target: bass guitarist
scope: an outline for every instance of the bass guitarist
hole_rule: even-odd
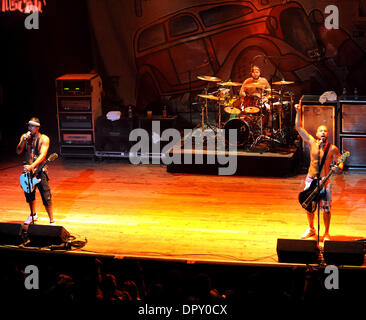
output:
[[[49,149],[49,145],[50,141],[48,136],[40,133],[40,119],[33,117],[28,121],[28,132],[22,135],[16,149],[16,152],[19,156],[25,148],[25,154],[26,160],[23,169],[23,173],[32,173],[44,163]],[[49,179],[46,170],[43,169],[39,174],[40,182],[36,185],[41,195],[42,201],[48,214],[50,222],[50,225],[56,225],[54,221],[53,214],[52,197],[50,188],[48,182]],[[25,197],[31,211],[29,216],[24,223],[26,226],[38,220],[38,216],[36,212],[35,189],[31,192],[25,192]]]
[[[336,162],[340,156],[339,150],[335,145],[328,143],[328,129],[326,126],[322,125],[317,128],[316,139],[304,129],[301,118],[301,108],[299,104],[295,104],[296,111],[295,126],[300,136],[310,147],[310,164],[305,182],[305,190],[309,188],[314,179],[318,177],[321,179],[328,175],[331,169],[336,173],[343,169],[343,161],[337,166],[331,166],[333,161]],[[321,191],[319,196],[320,200],[319,204],[319,208],[323,213],[324,231],[323,240],[330,240],[329,232],[331,216],[331,183],[327,181]],[[307,211],[308,227],[302,236],[302,240],[316,235],[316,231],[314,227],[314,212]]]

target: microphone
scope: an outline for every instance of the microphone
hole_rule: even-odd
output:
[[[31,135],[31,131],[28,131],[25,135],[25,140],[28,140],[29,139]]]
[[[319,143],[325,143],[327,139],[326,137],[320,137],[320,139],[318,139]]]

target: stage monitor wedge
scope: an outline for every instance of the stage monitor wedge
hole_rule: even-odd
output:
[[[19,245],[25,242],[24,229],[24,225],[22,224],[10,223],[0,223],[0,244],[5,245]]]
[[[59,245],[68,241],[70,234],[64,227],[60,226],[39,225],[31,224],[29,226],[27,234],[31,245],[44,246],[55,245]]]
[[[319,251],[316,240],[309,240],[287,239],[277,239],[277,249],[278,261],[282,263],[292,263],[311,264],[315,264],[319,262]]]
[[[341,265],[360,266],[364,264],[365,246],[363,241],[324,241],[324,250],[323,254],[324,260],[328,265]]]

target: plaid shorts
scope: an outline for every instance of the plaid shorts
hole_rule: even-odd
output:
[[[331,208],[331,204],[332,200],[331,195],[331,183],[328,183],[324,189],[324,186],[320,193],[321,200],[320,201],[320,209],[324,210],[329,212]],[[306,179],[305,180],[305,186],[304,190],[308,189],[314,179],[307,175]]]

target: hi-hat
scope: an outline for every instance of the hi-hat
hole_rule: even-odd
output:
[[[290,81],[280,80],[282,81],[273,82],[274,85],[284,85],[293,84],[294,82],[295,81]]]
[[[220,85],[223,86],[240,86],[243,84],[241,83],[228,81],[228,82],[217,83]]]
[[[214,100],[218,101],[219,99],[220,101],[224,100],[224,99],[217,97],[213,95],[199,94],[198,95],[198,96],[206,99]]]
[[[197,76],[198,79],[205,81],[218,82],[223,81],[220,78],[212,76]]]

